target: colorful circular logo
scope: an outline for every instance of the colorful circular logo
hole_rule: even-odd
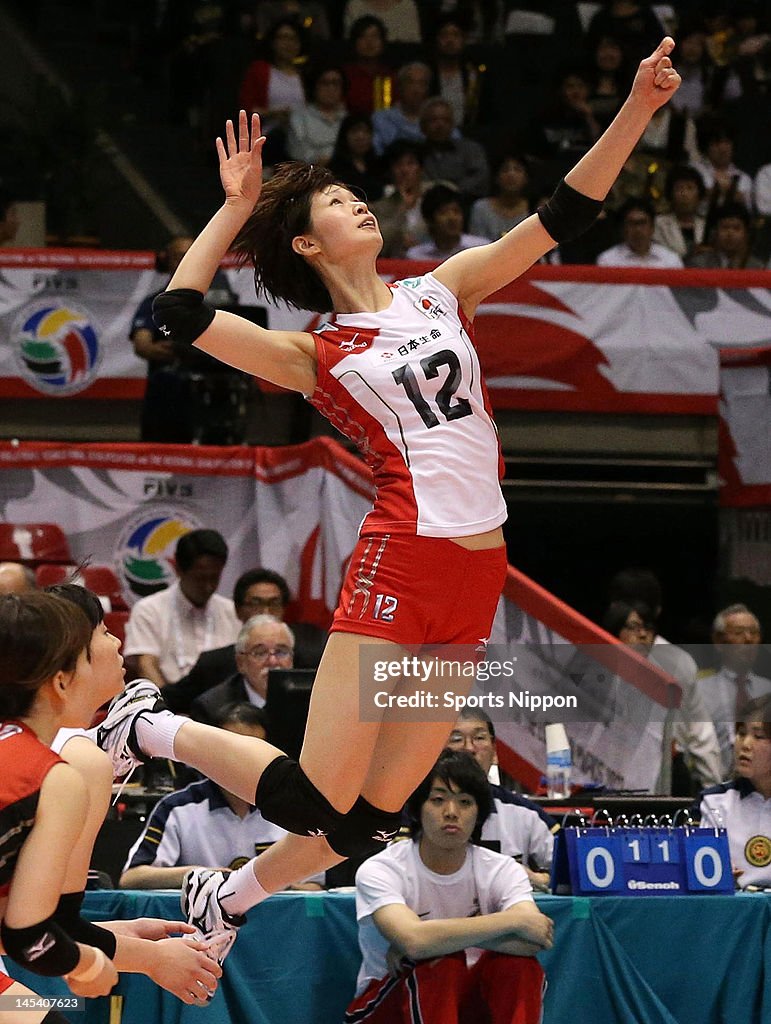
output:
[[[101,353],[97,335],[88,313],[69,304],[60,304],[53,300],[39,301],[25,307],[15,322],[13,332],[16,359],[23,377],[30,385],[43,394],[64,396],[77,393],[88,387],[96,376]]]
[[[164,589],[176,580],[174,565],[174,555],[178,539],[191,530],[200,528],[200,523],[186,512],[178,509],[155,507],[145,509],[142,514],[132,518],[121,533],[116,550],[116,568],[124,584],[124,591],[128,599],[132,601]]]
[[[755,867],[767,867],[771,861],[771,840],[767,837],[763,835],[756,835],[749,838],[745,846],[744,852],[745,858],[749,864]]]

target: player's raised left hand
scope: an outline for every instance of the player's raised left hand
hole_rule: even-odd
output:
[[[631,98],[644,104],[651,113],[663,106],[671,97],[681,84],[681,77],[673,66],[670,56],[675,46],[674,40],[670,36],[666,36],[650,56],[641,61],[632,86]]]

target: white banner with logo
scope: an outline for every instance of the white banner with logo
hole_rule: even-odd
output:
[[[227,539],[230,553],[219,592],[229,594],[238,575],[260,564],[284,574],[296,599],[298,616],[326,627],[336,603],[342,570],[355,544],[359,523],[371,505],[372,489],[369,471],[334,441],[323,438],[302,445],[273,449],[132,445],[69,445],[0,443],[0,520],[12,523],[57,522],[66,533],[74,563],[85,560],[114,567],[128,604],[174,580],[173,555],[179,537],[192,528],[215,528]]]

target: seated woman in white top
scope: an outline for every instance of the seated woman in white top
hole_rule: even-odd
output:
[[[322,66],[314,69],[308,76],[308,93],[311,98],[307,105],[295,109],[290,113],[287,147],[290,158],[308,163],[327,165],[331,158],[341,125],[347,113],[344,101],[345,87],[343,72],[340,68],[332,66]]]

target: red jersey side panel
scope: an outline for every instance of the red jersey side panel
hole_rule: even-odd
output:
[[[406,533],[438,537],[462,536],[494,529],[506,519],[506,507],[499,487],[500,447],[481,375],[478,358],[454,295],[430,274],[393,284],[391,306],[376,313],[339,314],[314,332],[318,361],[318,386],[310,401],[359,447],[374,472],[377,494],[374,508],[363,523],[362,536],[377,532]]]
[[[61,758],[42,743],[28,727],[16,721],[0,722],[0,897],[7,894],[19,852],[34,824],[40,788],[49,770],[55,765],[62,762]]]

